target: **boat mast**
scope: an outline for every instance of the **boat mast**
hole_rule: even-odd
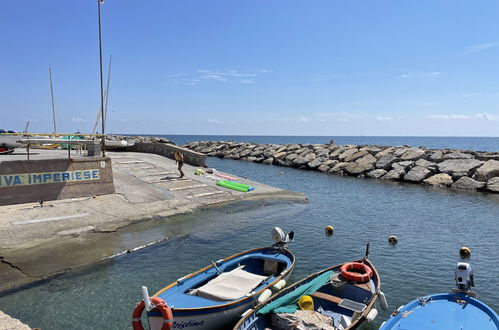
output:
[[[51,70],[51,66],[49,66],[49,76],[50,82],[51,100],[52,108],[53,126],[53,133],[55,134],[57,130],[56,129],[56,125],[55,110],[55,106],[53,89],[52,76]]]
[[[101,144],[101,148],[102,156],[105,157],[105,135],[104,137],[105,132],[104,109],[104,99],[103,76],[102,53],[101,18],[101,5],[104,0],[97,0],[98,10],[98,21],[99,43],[99,47],[100,69],[100,82],[101,112],[102,131]]]
[[[107,122],[107,115],[108,101],[109,91],[110,81],[111,71],[112,57],[112,53],[110,56],[110,59],[108,71],[107,85],[105,95],[105,103],[104,118]]]

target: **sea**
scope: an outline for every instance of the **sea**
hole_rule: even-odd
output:
[[[117,232],[119,239],[126,241],[148,242],[161,238],[161,242],[139,250],[101,261],[94,265],[69,272],[38,284],[0,296],[0,309],[33,327],[47,329],[131,329],[131,312],[141,297],[141,286],[146,285],[152,294],[179,278],[220,259],[244,250],[272,244],[271,229],[276,226],[295,233],[295,241],[289,246],[298,258],[291,282],[327,267],[360,258],[364,255],[366,244],[370,243],[370,257],[380,274],[382,290],[387,298],[390,310],[384,311],[378,306],[378,316],[374,322],[364,324],[363,329],[377,329],[393,310],[413,299],[434,293],[449,292],[454,286],[454,268],[460,260],[459,250],[463,245],[471,248],[471,258],[467,260],[473,267],[478,298],[499,313],[499,196],[494,194],[465,192],[408,184],[330,175],[319,172],[209,157],[206,162],[210,167],[280,188],[304,193],[308,200],[305,204],[268,200],[236,203],[150,221],[147,227],[127,227]],[[190,141],[213,140],[284,144],[293,143],[329,143],[332,137],[337,144],[403,145],[490,151],[499,151],[497,138],[361,137],[187,136],[165,135],[179,145]],[[399,240],[397,245],[391,246],[386,239],[395,234]],[[334,235],[326,236],[323,229],[329,225],[334,226]]]

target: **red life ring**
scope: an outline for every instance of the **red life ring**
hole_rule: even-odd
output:
[[[366,282],[370,280],[373,274],[372,269],[367,265],[363,263],[355,262],[346,263],[341,266],[340,270],[342,275],[346,280],[351,281],[358,283],[362,283]]]
[[[160,330],[169,330],[172,328],[173,320],[173,315],[171,309],[164,300],[158,297],[151,297],[151,303],[156,307],[153,309],[157,309],[161,312],[164,324]],[[144,330],[141,320],[141,316],[145,306],[144,300],[141,300],[136,306],[133,312],[132,317],[132,325],[134,330]]]

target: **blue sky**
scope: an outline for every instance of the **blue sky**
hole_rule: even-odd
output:
[[[107,133],[284,135],[322,135],[499,136],[499,1],[331,1],[253,0],[249,1],[163,0],[106,0],[102,7],[105,66],[113,55]],[[53,69],[58,132],[91,132],[100,106],[96,0],[78,1],[17,0],[3,2],[1,13],[0,92],[1,128],[23,130],[26,121],[30,120],[30,131],[51,132],[52,128],[48,65]]]

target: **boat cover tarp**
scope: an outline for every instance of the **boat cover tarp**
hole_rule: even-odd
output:
[[[259,314],[266,314],[271,312],[278,313],[294,313],[298,308],[297,303],[301,296],[305,295],[309,295],[315,292],[330,280],[330,277],[333,271],[327,271],[309,282],[300,286],[294,290],[287,294],[266,305],[257,312]]]
[[[228,301],[238,299],[249,293],[255,288],[264,280],[268,277],[248,272],[240,268],[237,268],[229,272],[224,272],[204,285],[198,288],[197,295],[208,299],[220,301]]]

